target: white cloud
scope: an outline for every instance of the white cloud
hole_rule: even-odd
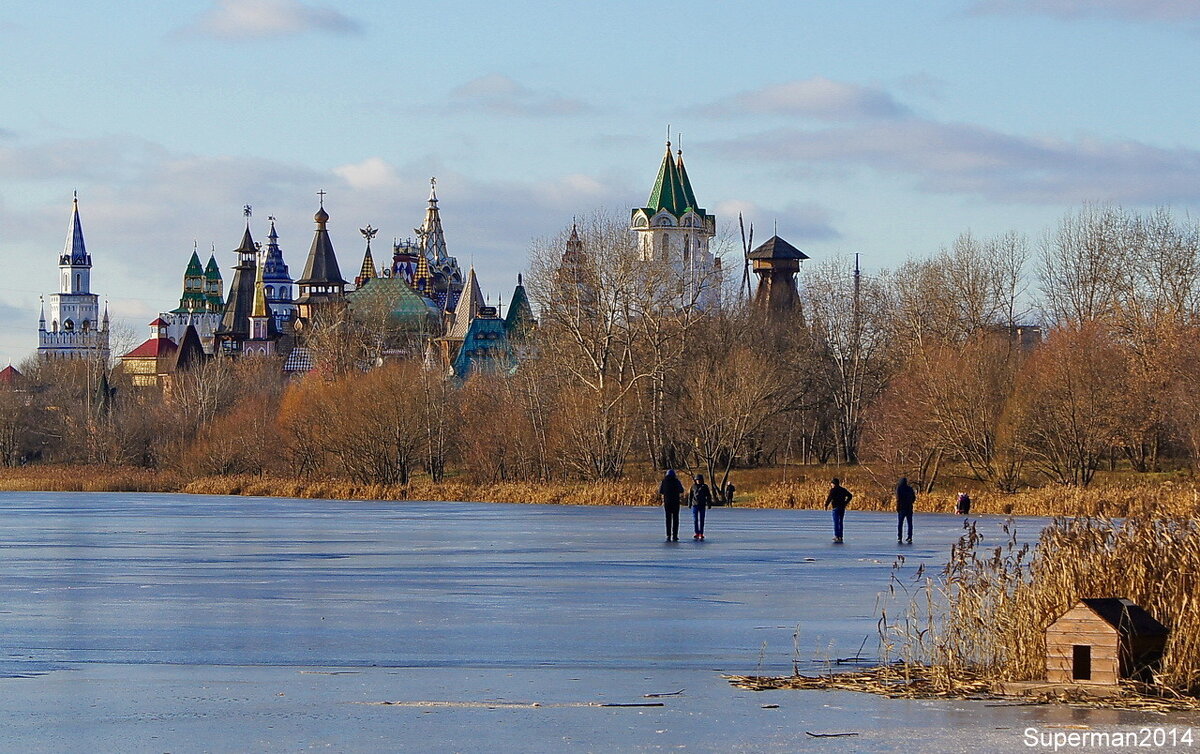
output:
[[[344,180],[352,189],[361,190],[376,190],[396,187],[401,183],[394,167],[389,164],[379,157],[370,157],[358,163],[344,165],[334,168],[333,172]]]
[[[1193,0],[980,0],[970,9],[973,14],[1028,14],[1045,15],[1065,19],[1100,17],[1159,22],[1200,21],[1200,4]]]
[[[780,208],[764,207],[752,201],[743,199],[731,199],[717,204],[714,208],[715,214],[736,226],[738,214],[742,216],[748,233],[753,229],[752,245],[756,246],[774,235],[777,227],[780,236],[798,246],[803,242],[835,240],[843,236],[832,224],[832,214],[828,208],[816,202],[795,202]]]
[[[740,93],[695,109],[699,113],[714,116],[751,115],[774,115],[809,118],[831,121],[898,118],[907,114],[908,110],[882,88],[835,81],[819,75],[807,79],[790,81]]]
[[[1072,139],[1011,135],[975,125],[909,119],[858,126],[809,130],[786,128],[717,143],[717,148],[730,157],[756,159],[802,174],[815,168],[845,170],[865,167],[883,173],[911,176],[927,192],[978,195],[995,201],[1036,203],[1051,202],[1115,201],[1139,205],[1200,200],[1200,152],[1191,149],[1158,147],[1131,140],[1114,141],[1083,137]]]
[[[188,30],[204,35],[222,39],[246,40],[286,36],[308,32],[351,33],[360,31],[360,24],[334,8],[305,3],[300,0],[216,0],[213,6],[198,18]]]
[[[453,89],[450,93],[450,104],[447,109],[451,112],[462,109],[474,110],[509,117],[529,117],[562,116],[585,114],[592,109],[581,100],[564,97],[551,92],[538,91],[525,86],[507,76],[499,74],[490,74],[472,80]]]

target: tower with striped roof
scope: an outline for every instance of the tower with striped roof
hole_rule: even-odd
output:
[[[631,227],[638,236],[638,250],[642,261],[666,263],[682,279],[681,294],[685,304],[692,303],[702,306],[718,305],[720,301],[721,281],[721,261],[710,252],[709,244],[715,234],[716,218],[699,206],[684,164],[681,148],[673,156],[669,140],[658,174],[646,205],[631,210]]]
[[[57,358],[93,358],[107,362],[109,355],[109,339],[107,310],[100,316],[98,296],[90,291],[90,275],[92,260],[86,249],[76,196],[73,200],[71,218],[63,251],[59,259],[59,290],[49,296],[49,327],[43,310],[39,323],[39,355]]]

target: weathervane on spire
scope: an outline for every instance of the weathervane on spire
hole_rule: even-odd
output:
[[[365,228],[361,228],[360,232],[367,242],[367,247],[370,247],[371,240],[375,238],[379,230],[368,224]]]
[[[245,204],[243,208],[243,213],[245,218],[249,219],[252,215],[252,206],[249,204]]]

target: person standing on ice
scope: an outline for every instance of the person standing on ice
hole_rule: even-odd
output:
[[[956,514],[965,516],[969,514],[972,501],[967,492],[960,492],[958,495],[956,505]]]
[[[689,495],[689,506],[692,510],[694,526],[694,539],[704,540],[704,531],[705,513],[712,503],[712,496],[710,488],[704,481],[703,475],[697,475]]]
[[[665,513],[667,541],[678,541],[679,511],[684,488],[673,469],[668,469],[660,485],[659,492],[662,499]]]
[[[899,544],[903,542],[912,543],[912,537],[913,515],[916,497],[915,490],[909,485],[906,477],[901,477],[896,489],[896,508],[898,516],[897,532]],[[903,537],[903,528],[907,521],[907,541]]]
[[[831,487],[825,502],[825,508],[832,508],[834,528],[834,543],[843,543],[843,526],[845,511],[854,495],[842,486],[838,478],[832,478]]]

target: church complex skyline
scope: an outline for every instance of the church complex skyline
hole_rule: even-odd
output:
[[[0,252],[8,267],[0,288],[0,360],[19,363],[36,349],[39,297],[57,291],[58,262],[76,190],[92,261],[91,290],[108,300],[113,322],[140,338],[148,321],[177,304],[189,256],[214,254],[228,280],[245,227],[244,205],[253,205],[253,236],[265,239],[273,216],[283,254],[293,269],[304,264],[320,190],[331,218],[328,231],[345,271],[356,269],[364,247],[358,228],[373,225],[382,241],[409,238],[422,220],[431,176],[436,176],[447,245],[463,266],[474,265],[485,293],[509,295],[533,238],[557,235],[576,217],[602,208],[619,218],[644,203],[667,137],[683,148],[695,190],[721,225],[745,213],[761,242],[777,231],[815,260],[860,252],[868,270],[894,266],[910,256],[928,256],[966,230],[985,235],[1016,228],[1032,239],[1083,202],[1117,203],[1133,208],[1169,205],[1181,216],[1200,210],[1199,6],[1183,0],[966,0],[923,3],[766,2],[734,10],[721,3],[489,4],[316,3],[299,0],[194,0],[169,4],[38,3],[15,0],[0,27]]]

